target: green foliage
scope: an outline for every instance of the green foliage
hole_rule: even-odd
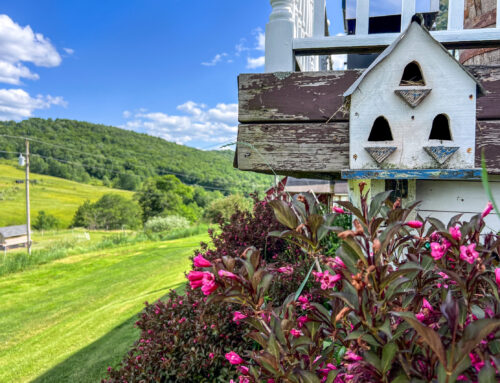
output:
[[[136,203],[134,203],[117,194],[110,193],[102,196],[97,202],[93,203],[87,200],[80,206],[75,214],[73,221],[73,226],[78,227],[85,227],[93,230],[98,229],[114,230],[123,228],[132,229],[137,228],[140,224],[140,210]]]
[[[169,142],[160,138],[108,126],[63,119],[48,119],[33,118],[17,123],[13,121],[0,122],[1,134],[17,136],[29,136],[52,144],[72,148],[70,150],[33,141],[30,147],[32,153],[31,162],[31,170],[35,173],[51,175],[81,182],[89,182],[91,178],[101,180],[106,186],[111,181],[117,187],[135,191],[141,182],[152,176],[168,174],[175,174],[184,184],[197,185],[211,189],[223,189],[225,194],[232,192],[251,192],[256,189],[264,191],[270,184],[270,176],[247,172],[241,172],[233,168],[234,152],[229,150],[219,151],[203,151]],[[6,137],[0,137],[0,149],[15,152],[23,152],[24,141]],[[1,153],[0,157],[15,159],[15,154]],[[51,157],[66,161],[66,163],[44,157]]]
[[[196,199],[202,203],[211,198],[210,194],[215,194],[207,191],[200,192],[200,188],[196,188],[183,184],[175,175],[165,175],[151,178],[145,181],[140,190],[134,195],[142,210],[142,218],[143,222],[147,222],[151,218],[161,216],[176,215],[184,217],[190,221],[193,222],[199,219],[203,209],[197,204]],[[215,196],[220,195],[217,192]]]
[[[37,230],[48,230],[57,228],[59,226],[59,222],[57,218],[52,215],[47,213],[43,210],[39,212],[33,224],[33,228]]]
[[[145,231],[151,233],[170,232],[174,230],[178,230],[184,228],[186,228],[190,225],[188,220],[186,218],[178,216],[168,216],[164,217],[154,217],[150,219],[145,223],[144,228]]]
[[[220,222],[218,221],[228,222],[232,215],[239,211],[243,212],[251,210],[251,202],[240,194],[236,194],[217,200],[213,201],[204,212],[204,218],[208,219],[210,222],[215,223]]]

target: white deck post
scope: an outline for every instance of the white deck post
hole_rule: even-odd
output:
[[[448,30],[462,30],[464,26],[464,4],[465,0],[449,0],[448,19]]]
[[[293,42],[294,34],[293,5],[293,0],[270,0],[272,11],[269,22],[266,26],[265,49],[265,72],[279,72],[283,71],[288,72],[294,71]]]
[[[325,37],[325,29],[326,7],[326,0],[314,0],[314,7],[313,30],[313,37]]]
[[[410,23],[412,18],[416,11],[415,0],[403,0],[402,2],[401,23],[401,31],[407,30],[406,29]]]
[[[356,26],[355,35],[367,35],[369,30],[369,0],[357,0],[356,9]]]

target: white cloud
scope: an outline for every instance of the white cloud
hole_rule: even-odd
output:
[[[69,55],[75,54],[74,53],[74,49],[68,48],[63,48],[64,52]]]
[[[127,119],[131,117],[132,113],[130,111],[126,110],[125,110],[122,115],[123,115],[123,117]]]
[[[39,95],[34,98],[30,96],[27,92],[22,89],[0,89],[0,120],[22,120],[20,119],[31,117],[35,109],[46,109],[53,105],[61,106],[65,107],[67,104],[62,97],[53,97],[49,95],[45,96]]]
[[[256,40],[256,45],[255,49],[260,51],[264,51],[265,49],[265,35],[262,30],[261,28],[257,28],[254,32],[257,42]]]
[[[245,66],[249,69],[253,69],[261,67],[265,65],[265,56],[259,56],[261,57],[254,58],[248,57],[247,60],[247,66]]]
[[[224,56],[225,57],[229,55],[226,53],[222,53],[220,54],[216,54],[212,60],[208,62],[202,62],[202,65],[207,66],[214,66],[216,65],[223,60]]]
[[[177,110],[184,113],[172,115],[160,112],[148,112],[143,110],[134,113],[122,128],[142,132],[181,144],[191,143],[198,145],[201,143],[218,143],[235,139],[237,131],[238,108],[237,104],[230,104],[220,103],[211,108],[204,104],[191,101],[187,102],[178,106]]]
[[[30,26],[23,27],[16,23],[8,15],[0,15],[0,81],[11,84],[20,84],[21,78],[34,79],[38,79],[38,75],[31,72],[26,66],[20,63],[31,63],[37,66],[48,67],[54,67],[60,65],[61,61],[61,57],[55,48],[48,39],[41,34],[33,31]]]

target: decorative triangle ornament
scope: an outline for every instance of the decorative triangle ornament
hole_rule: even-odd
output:
[[[460,147],[456,147],[434,146],[426,146],[428,147],[424,147],[424,150],[441,165],[443,164],[451,157],[456,153],[459,148]]]
[[[380,164],[388,158],[396,149],[396,147],[365,147],[365,149],[375,161],[379,164]]]
[[[394,91],[398,95],[413,108],[417,107],[426,97],[431,91],[431,89],[398,89]]]

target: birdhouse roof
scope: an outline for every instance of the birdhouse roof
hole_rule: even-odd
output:
[[[411,33],[414,33],[416,29],[420,30],[428,37],[429,41],[441,47],[442,51],[447,55],[475,82],[477,87],[477,97],[487,94],[479,81],[458,61],[450,53],[444,46],[435,39],[432,36],[426,28],[422,26],[419,22],[414,20],[412,21],[407,29],[399,35],[397,39],[381,53],[361,75],[347,90],[344,94],[344,99],[349,98],[358,88],[365,78],[371,71],[388,57],[389,57],[399,44],[402,41]]]

